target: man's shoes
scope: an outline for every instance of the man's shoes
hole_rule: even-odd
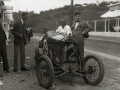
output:
[[[6,69],[6,73],[10,73],[10,72],[9,68],[7,71]]]
[[[13,72],[14,70],[14,72],[18,72],[18,70],[14,68]]]
[[[3,77],[2,73],[1,75],[0,73],[0,77]]]
[[[10,73],[10,70],[9,69],[5,70],[7,69],[3,69],[6,73]]]
[[[27,68],[21,68],[22,71],[29,71],[29,69]]]
[[[17,69],[12,70],[17,73],[20,73],[21,71]]]
[[[0,63],[1,64],[4,62],[2,61]]]

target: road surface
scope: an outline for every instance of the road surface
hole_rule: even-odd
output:
[[[95,54],[96,55],[103,61],[105,69],[105,75],[102,82],[98,85],[97,86],[93,86],[86,84],[82,77],[65,77],[55,78],[54,85],[49,89],[48,90],[120,90],[120,54],[120,47],[119,49],[120,44],[116,43],[112,43],[108,42],[99,41],[87,39],[86,41],[85,39],[85,55],[91,54]],[[38,45],[41,35],[37,34],[35,34],[33,38],[31,40],[30,45],[29,43],[26,47],[26,66],[30,68],[30,71],[28,72],[15,73],[12,70],[10,74],[6,74],[6,73],[2,71],[2,64],[0,64],[0,69],[1,67],[0,73],[1,73],[5,76],[1,77],[0,76],[0,80],[3,84],[4,85],[0,86],[0,90],[47,90],[43,88],[41,87],[40,87],[36,76],[35,65],[34,57],[35,53],[34,54],[35,49]],[[10,42],[8,46],[8,58],[11,70],[12,68],[13,70],[13,66],[14,48],[13,41],[11,39],[11,44]]]
[[[92,54],[96,55],[103,61],[105,69],[105,75],[103,81],[98,85],[97,86],[93,86],[86,84],[82,77],[73,77],[71,78],[72,77],[68,77],[66,78],[67,77],[56,78],[55,80],[55,84],[56,90],[91,90],[89,89],[96,90],[120,90],[120,47],[119,49],[120,45],[120,44],[116,43],[100,41],[87,39],[85,41],[85,55]],[[34,39],[39,40],[38,36],[35,36]],[[49,89],[51,90],[54,88]]]

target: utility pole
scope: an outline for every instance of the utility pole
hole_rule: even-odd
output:
[[[70,26],[72,26],[73,20],[73,0],[71,0],[71,9],[70,20]]]

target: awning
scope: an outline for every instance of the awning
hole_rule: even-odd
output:
[[[106,18],[111,17],[112,11],[109,11],[107,12],[100,16],[103,18]]]
[[[120,10],[116,10],[112,11],[109,11],[102,15],[100,16],[103,18],[116,17],[120,16]]]
[[[120,10],[114,10],[113,12],[113,16],[116,17],[120,16]]]

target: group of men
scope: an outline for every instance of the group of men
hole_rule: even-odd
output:
[[[30,41],[30,37],[34,36],[33,35],[32,30],[28,25],[26,22],[26,21],[28,17],[28,13],[24,12],[23,11],[21,19],[17,22],[15,23],[13,29],[12,28],[12,33],[14,37],[14,67],[13,71],[15,72],[19,72],[20,70],[18,69],[18,65],[19,53],[20,55],[21,67],[21,71],[29,71],[29,69],[25,67],[25,45]],[[6,38],[7,40],[6,35],[4,31],[2,26],[2,22],[0,22],[0,56],[2,57],[3,65],[3,70],[7,72],[5,73],[10,73],[10,70],[8,62],[7,53]],[[0,14],[0,18],[2,18],[2,14]],[[0,72],[0,76],[2,76],[1,74]]]
[[[29,69],[25,67],[25,46],[28,42],[27,43],[27,39],[30,34],[30,37],[32,33],[28,32],[30,31],[30,27],[29,29],[28,26],[26,22],[26,21],[28,17],[28,13],[24,13],[26,12],[22,13],[22,19],[15,23],[13,28],[12,33],[14,36],[14,70],[12,71],[16,72],[20,71],[18,69],[18,61],[19,53],[20,53],[21,69],[23,71],[29,71]],[[89,31],[90,32],[93,29],[92,26],[81,19],[81,15],[80,12],[75,12],[74,16],[75,18],[75,19],[72,26],[67,25],[65,20],[63,18],[61,21],[61,26],[59,26],[57,30],[56,31],[56,32],[65,34],[70,35],[77,41],[77,49],[78,58],[80,64],[80,61],[83,66],[84,54],[84,35],[87,35]],[[7,72],[8,73],[10,72],[8,62],[7,56],[6,41],[6,36],[3,29],[2,30],[2,26],[0,22],[0,54],[2,58],[3,62],[3,70]],[[2,17],[1,15],[0,18]]]

